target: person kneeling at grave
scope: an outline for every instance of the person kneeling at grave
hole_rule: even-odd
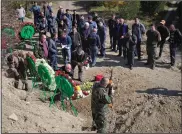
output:
[[[7,71],[6,76],[9,77],[13,77],[15,79],[14,83],[14,87],[17,88],[18,88],[19,84],[19,83],[20,78],[22,82],[24,87],[25,84],[25,86],[24,90],[28,91],[29,90],[28,85],[27,79],[26,66],[26,62],[24,56],[25,55],[21,52],[17,53],[19,52],[14,52],[14,53],[8,56],[7,59],[8,62],[7,62],[9,69]]]
[[[84,61],[85,61],[87,57],[84,51],[83,51],[81,46],[78,46],[76,50],[72,52],[71,63],[73,71],[73,75],[74,74],[74,70],[77,65],[78,67],[78,78],[79,76],[78,80],[82,82],[84,80],[82,79],[83,73],[83,69]]]
[[[60,71],[66,72],[64,73],[69,75],[69,77],[73,78],[73,72],[71,64],[67,64],[63,66],[60,68]]]

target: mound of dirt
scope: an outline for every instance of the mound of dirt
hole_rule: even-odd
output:
[[[2,100],[2,121],[3,123],[2,128],[2,132],[5,133],[50,133],[54,132],[56,133],[65,132],[63,133],[70,132],[81,132],[81,127],[83,123],[84,125],[84,121],[82,118],[74,116],[61,110],[60,110],[56,107],[49,108],[49,103],[42,103],[37,97],[37,101],[32,99],[32,102],[30,98],[29,101],[24,101],[28,94],[28,96],[34,96],[39,93],[38,91],[34,91],[31,93],[26,92],[20,89],[15,89],[12,85],[12,79],[7,79],[7,78],[3,76],[2,79],[3,79]],[[15,114],[19,120],[15,121],[9,118],[10,114]]]

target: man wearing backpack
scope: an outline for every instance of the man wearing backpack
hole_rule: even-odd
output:
[[[132,35],[135,35],[137,38],[137,43],[136,47],[137,53],[134,53],[138,55],[138,60],[141,60],[141,43],[142,35],[146,34],[145,33],[145,26],[141,23],[139,22],[139,18],[136,17],[135,20],[135,22],[132,26]]]
[[[169,41],[170,45],[170,54],[171,62],[171,66],[174,66],[175,64],[175,59],[177,47],[182,44],[182,36],[181,32],[177,29],[175,27],[172,23],[170,26],[170,30],[169,28],[170,32],[170,37],[168,41]]]
[[[168,36],[169,38],[169,34],[170,34],[168,29],[165,25],[166,21],[165,23],[165,20],[163,20],[159,23],[161,24],[157,27],[157,29],[161,35],[161,40],[158,44],[159,47],[160,45],[160,50],[158,60],[162,55],[162,53],[164,45],[167,39]]]

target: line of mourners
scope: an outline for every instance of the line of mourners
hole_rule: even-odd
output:
[[[150,30],[146,31],[145,27],[139,20],[139,18],[136,18],[131,30],[129,30],[128,26],[123,18],[117,17],[113,14],[106,24],[103,18],[99,17],[97,13],[88,16],[87,21],[83,15],[76,14],[76,10],[72,10],[74,14],[71,14],[69,9],[64,10],[62,6],[60,6],[56,16],[55,16],[53,12],[52,7],[49,3],[45,3],[42,9],[35,2],[30,11],[32,11],[34,15],[34,23],[38,32],[39,32],[40,42],[36,50],[38,50],[34,53],[37,58],[42,58],[47,59],[54,70],[58,70],[61,69],[57,67],[57,55],[58,53],[57,48],[58,46],[62,47],[62,55],[64,62],[65,66],[63,68],[67,71],[74,70],[77,65],[79,69],[79,80],[82,81],[83,68],[85,61],[88,61],[86,66],[89,67],[89,65],[93,68],[96,64],[97,56],[105,57],[106,53],[105,51],[106,47],[106,32],[107,26],[109,27],[110,43],[112,51],[119,52],[118,56],[123,56],[126,63],[132,70],[134,63],[134,57],[137,56],[139,61],[141,60],[141,41],[142,37],[146,34],[147,38],[146,49],[148,57],[146,65],[150,65],[153,70],[155,67],[155,60],[161,58],[164,45],[168,40],[170,47],[171,66],[175,66],[175,57],[177,48],[182,41],[182,36],[179,30],[175,28],[175,27],[172,23],[168,29],[165,25],[165,20],[161,20],[161,21],[156,27],[155,24],[151,24]],[[160,49],[158,57],[156,52],[157,46]],[[49,31],[51,37],[49,38],[46,36]]]

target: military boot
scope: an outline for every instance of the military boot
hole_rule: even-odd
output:
[[[19,82],[20,81],[15,80],[14,85],[15,88],[18,88]]]
[[[23,83],[25,84],[25,89],[23,90],[28,91],[29,91],[29,87],[27,82]]]
[[[16,88],[18,88],[19,82],[19,75],[17,75],[16,77],[15,75],[15,79],[14,86]]]

